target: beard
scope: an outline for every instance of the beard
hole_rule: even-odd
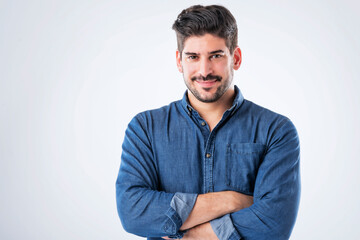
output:
[[[220,76],[214,75],[209,74],[209,75],[205,77],[201,76],[193,77],[188,81],[186,81],[184,76],[184,80],[185,84],[190,92],[200,101],[206,103],[210,103],[215,102],[221,98],[229,88],[231,86],[233,75],[233,71],[231,71],[229,76],[227,77],[229,78],[224,79]],[[201,94],[195,86],[194,88],[194,82],[197,81],[211,81],[215,80],[221,83],[217,88],[214,94],[209,95]],[[203,91],[208,92],[212,89],[210,88],[201,88]]]

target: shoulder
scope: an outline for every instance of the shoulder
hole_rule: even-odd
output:
[[[291,120],[289,118],[279,113],[273,111],[267,108],[261,106],[253,102],[246,99],[244,99],[244,101],[241,106],[240,109],[240,114],[242,114],[256,119],[260,119],[264,121],[271,122],[275,121],[281,123]]]
[[[297,131],[292,121],[286,116],[282,114],[276,112],[245,99],[239,110],[239,115],[243,115],[252,125],[256,125],[261,129],[266,131],[268,134],[273,136],[276,135],[280,136],[285,134],[291,132],[297,136]]]
[[[163,121],[169,117],[172,113],[177,113],[180,111],[181,105],[181,100],[176,100],[178,101],[174,101],[167,105],[154,109],[147,110],[139,113],[134,116],[131,122],[137,122],[137,123],[142,125],[147,126],[150,124],[152,125],[154,123],[159,123]]]

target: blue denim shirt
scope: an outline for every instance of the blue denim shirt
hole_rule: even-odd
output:
[[[154,240],[160,240],[162,236],[169,236],[173,238],[181,238],[183,234],[179,229],[190,213],[197,198],[197,194],[230,190],[253,196],[255,201],[252,206],[211,221],[211,226],[220,240],[245,239],[289,239],[294,224],[298,209],[300,194],[299,153],[299,141],[296,129],[289,119],[244,99],[239,89],[235,86],[236,96],[231,108],[226,111],[217,126],[210,132],[208,125],[190,105],[185,92],[183,99],[161,108],[144,112],[135,116],[129,124],[125,134],[120,168],[116,184],[116,192],[118,212],[124,229],[128,232]]]

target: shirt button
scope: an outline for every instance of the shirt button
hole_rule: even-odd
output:
[[[202,122],[201,125],[204,126],[207,124],[204,122]]]
[[[206,155],[206,158],[210,158],[211,156],[210,152],[209,154],[208,152]]]

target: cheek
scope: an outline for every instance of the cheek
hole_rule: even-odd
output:
[[[231,67],[229,63],[230,62],[225,61],[217,64],[216,65],[214,69],[215,72],[219,74],[227,74],[227,71],[228,73],[231,69]]]
[[[196,74],[196,64],[194,64],[184,63],[183,66],[183,71],[184,75],[192,75]]]
[[[233,61],[228,60],[226,61],[225,61],[221,64],[223,64],[223,68],[227,68],[227,69],[231,68],[232,62]]]
[[[224,61],[221,66],[223,72],[230,72],[232,68],[232,64],[231,61]]]

